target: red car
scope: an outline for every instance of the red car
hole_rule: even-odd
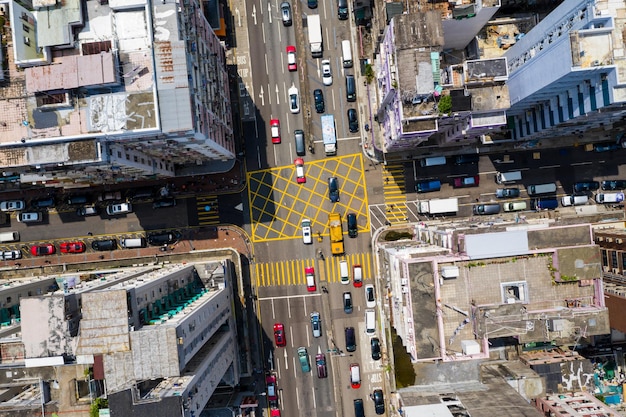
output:
[[[32,255],[37,256],[53,255],[56,252],[55,247],[53,244],[49,244],[37,245],[31,246],[30,251]]]
[[[86,247],[84,243],[82,242],[64,242],[60,244],[60,251],[63,253],[81,253],[85,251]]]
[[[304,170],[304,162],[302,158],[296,158],[294,161],[296,171],[297,183],[301,184],[302,183],[306,183],[306,178]]]
[[[281,323],[275,323],[273,327],[274,331],[274,333],[275,343],[277,347],[282,347],[286,346],[286,342],[284,332],[284,325]]]
[[[288,70],[291,71],[297,71],[296,52],[296,48],[291,45],[286,47],[287,56]]]
[[[469,176],[454,178],[454,186],[455,188],[476,187],[479,185],[479,177],[480,176],[477,175],[473,176]]]
[[[305,267],[305,275],[306,279],[307,291],[312,292],[316,291],[315,275],[314,268],[312,267]]]
[[[281,142],[280,129],[280,123],[278,119],[271,119],[270,121],[271,139],[273,144],[280,144]]]
[[[277,388],[276,383],[276,379],[275,375],[271,374],[266,377],[267,393],[267,397],[270,402],[275,402],[278,398]]]

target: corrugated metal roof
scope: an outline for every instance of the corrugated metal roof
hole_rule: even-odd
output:
[[[88,86],[108,84],[116,82],[114,59],[112,53],[103,52],[97,55],[75,56],[60,57],[58,61],[50,65],[26,68],[26,88],[29,93],[57,90],[63,90],[74,89],[83,86]]]

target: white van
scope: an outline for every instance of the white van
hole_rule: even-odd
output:
[[[146,241],[144,238],[124,238],[120,239],[120,245],[121,247],[126,249],[131,248],[143,248],[147,246]]]
[[[529,196],[539,195],[540,194],[544,194],[555,193],[557,189],[557,187],[555,183],[545,183],[547,184],[529,185],[527,188],[527,192]]]
[[[375,334],[376,320],[375,314],[375,310],[366,310],[365,315],[365,321],[366,333],[368,336],[372,336]]]
[[[349,284],[349,275],[348,264],[346,260],[343,260],[339,262],[339,266],[340,278],[342,284]]]
[[[360,368],[358,364],[357,363],[353,363],[351,364],[350,365],[350,375],[351,387],[355,389],[359,388],[361,384],[360,375]]]
[[[436,166],[441,165],[445,165],[446,163],[446,159],[443,155],[438,157],[431,157],[425,158],[420,161],[421,166],[424,167]]]
[[[496,182],[499,184],[511,183],[512,182],[519,181],[522,179],[522,175],[520,171],[513,171],[511,172],[504,172],[506,173],[497,172],[496,177]]]
[[[567,195],[562,197],[562,201],[561,202],[563,207],[570,206],[584,205],[588,203],[588,196],[584,195]]]
[[[0,233],[0,243],[2,243],[15,242],[20,240],[20,237],[19,232],[15,231],[10,231],[12,232],[4,232]]]
[[[353,60],[351,50],[351,45],[350,40],[343,40],[341,44],[342,46],[342,51],[343,67],[346,68],[351,68],[353,65]]]

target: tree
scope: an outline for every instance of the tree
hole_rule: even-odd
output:
[[[440,97],[438,105],[439,115],[448,114],[451,112],[451,96],[449,95],[444,95]]]

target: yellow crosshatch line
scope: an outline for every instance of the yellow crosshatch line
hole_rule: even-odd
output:
[[[254,281],[257,287],[286,286],[305,286],[306,282],[304,274],[304,268],[310,266],[314,266],[315,270],[315,278],[317,283],[337,283],[341,282],[339,270],[339,262],[344,259],[348,261],[350,273],[350,285],[352,285],[352,269],[353,265],[362,265],[364,281],[372,280],[374,276],[373,266],[373,262],[371,253],[356,253],[339,257],[327,257],[323,260],[316,260],[312,258],[281,261],[265,263],[258,263],[254,264]]]
[[[406,190],[404,176],[404,166],[401,164],[391,164],[383,168],[381,173],[383,178],[383,191],[386,208],[386,219],[392,224],[406,223],[407,216],[406,197]]]
[[[363,158],[361,154],[354,154],[340,157],[330,158],[305,163],[306,184],[296,184],[295,167],[290,165],[256,171],[248,172],[247,176],[249,205],[252,222],[252,241],[256,243],[261,242],[294,239],[301,239],[301,219],[310,218],[314,240],[319,232],[323,236],[328,236],[328,213],[337,211],[343,215],[354,211],[359,217],[359,232],[364,233],[369,232],[369,215],[365,179],[363,168]],[[330,206],[328,199],[327,177],[338,176],[341,201]],[[331,207],[330,210],[323,207]]]

